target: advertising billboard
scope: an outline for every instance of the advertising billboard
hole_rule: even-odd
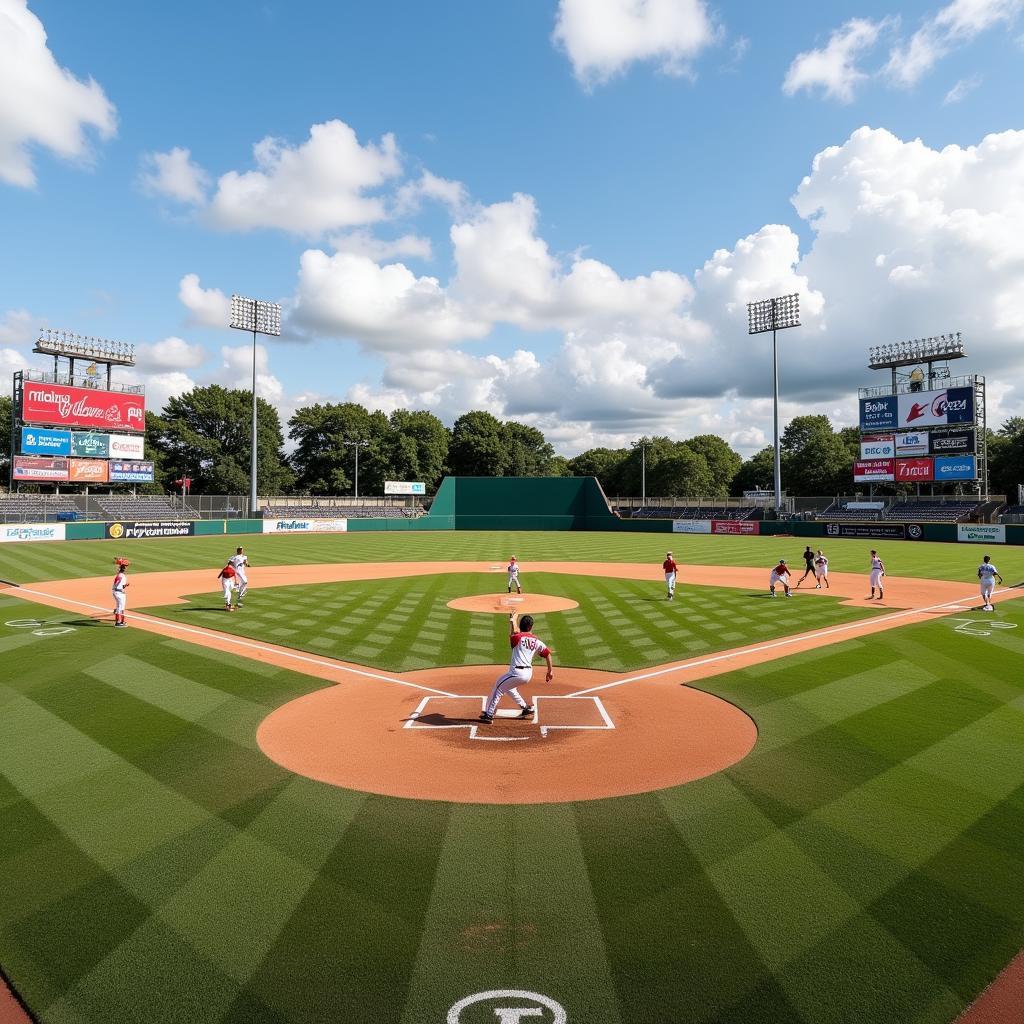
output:
[[[109,436],[109,458],[125,460],[142,460],[144,456],[144,436],[140,434],[135,436],[113,434]]]
[[[108,466],[108,482],[154,482],[154,464],[150,461],[109,461]]]
[[[860,453],[861,460],[884,459],[894,459],[896,452],[895,438],[891,435],[865,437],[861,438]]]
[[[384,486],[384,495],[425,495],[425,483],[421,482],[389,481],[385,481]]]
[[[71,435],[69,431],[59,430],[50,430],[26,427],[21,428],[21,453],[30,455],[68,456],[71,452]]]
[[[107,458],[109,454],[108,439],[110,435],[97,433],[87,433],[71,432],[71,455],[84,458]]]
[[[882,396],[874,398],[860,399],[860,429],[862,433],[870,433],[892,431],[898,426],[898,403],[897,396]]]
[[[193,536],[195,529],[195,522],[167,521],[124,521],[104,524],[105,538],[118,540],[123,539],[134,539],[152,537],[170,537]]]
[[[72,457],[68,461],[68,481],[79,483],[108,483],[108,468],[106,460],[96,459],[85,459]]]
[[[957,524],[957,540],[961,542],[1002,544],[1006,543],[1006,527],[1002,525],[976,524]]]
[[[939,481],[975,480],[977,476],[977,467],[975,455],[971,454],[958,456],[938,457],[934,459],[934,480]]]
[[[900,482],[909,482],[914,483],[934,481],[934,470],[932,458],[908,458],[895,460],[895,481]]]
[[[672,524],[672,533],[701,534],[710,534],[712,531],[712,523],[708,520],[674,520]]]
[[[63,457],[13,456],[12,477],[14,481],[66,482],[68,478],[68,459]]]
[[[898,417],[897,428],[917,428],[958,423],[968,424],[974,422],[974,391],[969,386],[938,391],[919,392],[898,395]]]
[[[895,453],[897,457],[904,457],[928,455],[930,450],[929,445],[929,431],[913,431],[912,432],[898,433],[895,437]]]
[[[38,541],[65,540],[65,523],[57,524],[6,524],[0,525],[0,542],[29,542]]]
[[[829,537],[885,539],[903,539],[906,535],[904,524],[858,523],[825,523],[825,534]]]
[[[285,519],[264,519],[262,525],[262,533],[312,533],[335,532],[347,532],[347,519],[317,519],[307,520]]]
[[[854,462],[853,473],[855,482],[869,482],[876,481],[889,482],[894,480],[894,473],[895,459],[889,458],[887,459],[859,460]]]
[[[75,426],[109,430],[145,431],[144,399],[142,395],[75,387],[42,382],[29,381],[24,384],[21,417],[24,423],[71,427]]]
[[[745,520],[741,521],[729,520],[713,520],[711,524],[713,534],[719,534],[752,536],[760,534],[760,522],[756,520]]]
[[[975,453],[976,444],[976,434],[974,430],[949,432],[931,434],[930,450],[931,454],[940,456],[947,455]]]

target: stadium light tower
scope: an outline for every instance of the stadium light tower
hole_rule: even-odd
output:
[[[369,445],[369,441],[365,440],[354,440],[343,442],[346,444],[354,447],[355,455],[354,493],[355,498],[358,499],[359,495],[359,451],[360,447],[365,447]]]
[[[232,294],[231,302],[230,328],[253,332],[252,387],[252,412],[250,498],[250,516],[256,515],[257,499],[257,404],[256,381],[256,348],[257,334],[272,336],[281,336],[281,305]]]
[[[779,396],[777,342],[776,335],[778,330],[800,326],[798,293],[748,303],[748,335],[772,332],[773,338],[773,407],[774,429],[774,490],[775,508],[777,515],[781,510],[781,454],[779,430]]]

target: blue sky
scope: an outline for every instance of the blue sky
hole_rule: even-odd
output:
[[[721,433],[747,454],[771,439],[768,348],[745,337],[745,301],[793,290],[804,295],[805,327],[786,335],[782,363],[783,413],[822,412],[852,422],[856,386],[872,383],[864,358],[866,345],[963,329],[975,372],[988,373],[996,416],[1024,412],[1016,381],[1021,367],[1024,135],[1020,134],[1024,0],[752,4],[675,0],[533,0],[529,3],[139,3],[0,0],[0,371],[28,364],[35,329],[43,324],[138,344],[151,406],[195,383],[243,384],[249,355],[244,336],[223,327],[222,302],[233,290],[283,302],[287,335],[261,352],[260,389],[287,414],[305,401],[354,399],[379,408],[431,408],[448,422],[473,407],[539,425],[565,455],[598,444],[624,445],[641,433]]]

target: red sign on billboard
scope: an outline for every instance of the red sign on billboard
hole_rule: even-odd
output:
[[[22,417],[24,422],[51,425],[87,427],[99,429],[143,432],[145,428],[144,397],[140,395],[30,381],[24,383]]]
[[[748,521],[732,521],[712,520],[712,534],[719,534],[742,535],[759,535],[760,531],[759,529],[760,525],[759,521],[754,520]]]
[[[13,456],[12,476],[15,481],[67,482],[69,473],[68,459],[63,457]]]
[[[934,480],[934,467],[933,460],[929,458],[910,458],[906,459],[896,459],[895,464],[895,478],[897,482],[930,482]]]
[[[892,481],[894,477],[894,460],[890,458],[859,460],[854,462],[853,471],[854,481],[859,482],[882,481]]]

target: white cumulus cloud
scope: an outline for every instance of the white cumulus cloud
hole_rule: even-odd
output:
[[[189,343],[180,337],[170,336],[159,342],[141,345],[136,348],[137,361],[140,366],[157,371],[196,368],[207,359],[206,351],[202,346]]]
[[[892,25],[892,19],[873,20],[864,18],[853,18],[832,33],[825,47],[802,52],[792,62],[783,81],[783,91],[790,96],[801,90],[820,90],[826,96],[848,104],[853,99],[856,87],[870,76],[858,66],[861,58],[875,46],[881,33]]]
[[[228,327],[230,320],[230,298],[218,289],[204,289],[197,274],[189,273],[182,278],[179,285],[179,299],[189,312],[189,321],[195,324],[214,327]]]
[[[167,152],[154,152],[143,155],[140,185],[147,194],[163,196],[186,205],[202,205],[205,201],[210,178],[206,171],[192,160],[190,151],[186,148],[176,147]]]

